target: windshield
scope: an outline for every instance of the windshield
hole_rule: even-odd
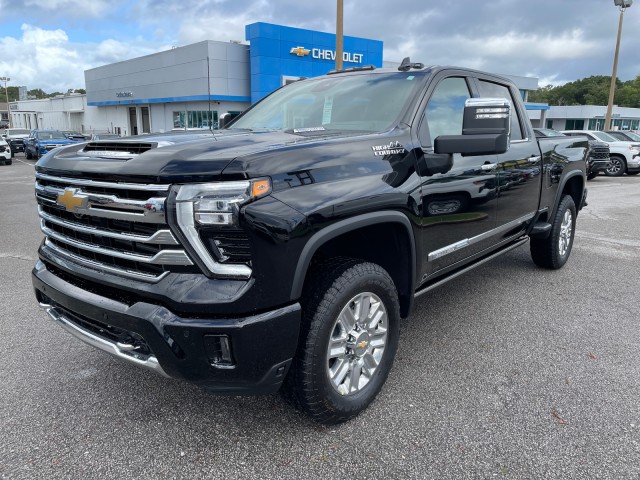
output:
[[[30,130],[22,129],[8,129],[7,132],[10,135],[17,135],[24,134],[28,135],[30,134]]]
[[[291,130],[295,133],[311,133],[335,130],[365,131],[370,132],[386,130],[394,125],[410,99],[420,87],[425,75],[417,72],[383,74],[331,75],[293,83],[275,92],[256,105],[231,125],[229,129],[262,129]]]
[[[593,135],[600,140],[606,142],[614,142],[619,141],[619,140],[612,136],[606,133],[602,132],[592,132]]]
[[[633,141],[640,141],[640,135],[637,134],[633,132],[627,131],[623,131],[625,132],[620,132],[620,136],[624,138],[621,138],[625,140],[629,139]]]
[[[562,133],[558,131],[551,129],[537,129],[537,131],[547,137],[562,137],[567,136]]]
[[[61,132],[38,132],[37,134],[37,138],[41,140],[66,139],[68,138]]]

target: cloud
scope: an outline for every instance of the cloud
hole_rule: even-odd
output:
[[[346,35],[384,40],[384,60],[399,61],[406,56],[429,65],[456,65],[515,75],[529,74],[560,83],[594,75],[610,75],[619,13],[609,0],[539,0],[532,2],[497,0],[490,2],[463,0],[425,4],[424,0],[350,0],[345,3],[344,30]],[[83,86],[83,70],[202,40],[244,40],[244,26],[257,21],[331,32],[335,29],[336,2],[303,2],[297,0],[81,0],[0,0],[0,8],[5,26],[1,33],[0,74],[8,75],[33,88],[64,90]],[[640,74],[640,7],[634,6],[626,12],[618,73],[624,81]],[[30,23],[19,27],[28,10]]]
[[[21,38],[5,37],[0,39],[0,51],[6,52],[0,59],[0,71],[11,78],[11,84],[27,86],[28,90],[40,88],[48,92],[58,91],[63,92],[70,88],[84,88],[84,71],[94,67],[156,52],[158,48],[167,49],[167,45],[151,45],[140,39],[134,44],[125,43],[111,38],[98,43],[78,43],[70,41],[67,33],[60,29],[48,30],[24,23],[21,28],[22,34]]]

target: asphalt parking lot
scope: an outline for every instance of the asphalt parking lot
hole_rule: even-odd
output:
[[[74,339],[47,319],[37,306],[31,286],[30,273],[42,235],[39,230],[33,191],[33,163],[18,155],[11,166],[0,167],[0,478],[23,479],[103,478],[381,478],[636,479],[640,477],[640,344],[639,339],[640,177],[598,178],[589,183],[589,205],[580,213],[572,256],[562,271],[548,272],[533,266],[527,247],[519,248],[418,299],[414,314],[402,326],[399,352],[388,383],[372,406],[355,420],[333,428],[319,426],[288,406],[278,395],[262,397],[215,397],[183,382],[166,379],[122,363]]]

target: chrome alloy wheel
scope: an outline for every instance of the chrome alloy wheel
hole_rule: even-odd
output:
[[[615,158],[610,158],[610,165],[606,170],[606,172],[610,175],[615,176],[619,174],[623,167],[622,161],[620,159],[613,157]]]
[[[561,226],[560,225],[559,243],[558,247],[560,256],[564,256],[567,252],[570,245],[572,233],[572,222],[573,224],[572,214],[570,210],[566,210],[564,214]]]
[[[331,385],[342,395],[350,395],[359,392],[369,383],[377,369],[383,356],[387,341],[388,319],[387,311],[383,303],[378,296],[370,292],[363,292],[352,298],[342,309],[332,329],[327,350],[327,372]]]

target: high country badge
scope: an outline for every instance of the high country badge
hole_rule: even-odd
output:
[[[401,154],[405,153],[405,148],[397,141],[393,141],[386,145],[381,145],[371,146],[375,156],[381,156]]]

